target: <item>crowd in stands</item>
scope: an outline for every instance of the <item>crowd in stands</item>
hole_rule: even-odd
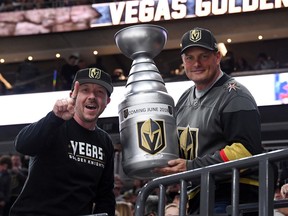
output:
[[[150,180],[145,180],[133,179],[133,184],[128,187],[124,187],[124,183],[120,175],[116,174],[114,175],[115,184],[114,191],[116,199],[116,216],[129,216],[135,215],[134,213],[137,196],[142,187]],[[179,195],[180,188],[180,184],[175,184],[167,187],[166,194],[165,212],[165,216],[168,215],[179,215],[179,211],[180,193]],[[159,199],[158,201],[158,190],[156,190],[150,195],[149,195],[145,204],[145,216],[157,216]]]
[[[274,200],[278,200],[287,199],[287,194],[283,194],[283,187],[284,187],[288,186],[288,161],[286,160],[278,162],[278,169],[279,167],[278,173],[277,182],[275,187]],[[284,216],[288,215],[288,209],[287,207],[283,207],[285,208],[274,209],[274,216]]]
[[[230,51],[228,51],[226,55],[222,58],[221,65],[221,69],[228,74],[230,74],[234,72],[244,71],[259,70],[263,70],[279,68],[279,64],[276,60],[269,56],[265,53],[262,52],[257,55],[256,63],[255,61],[252,65],[248,63],[246,59],[243,57],[241,57],[237,59],[234,58],[234,54]]]
[[[63,64],[57,73],[55,78],[55,70],[45,75],[40,75],[41,68],[38,68],[33,62],[26,59],[24,62],[20,63],[18,68],[15,72],[15,81],[11,81],[5,77],[4,73],[0,73],[0,95],[28,93],[61,90],[67,90],[71,89],[71,85],[76,71],[88,67],[98,67],[105,70],[100,58],[95,64],[89,64],[77,53],[72,53]],[[260,52],[257,56],[257,60],[253,64],[249,64],[246,59],[242,57],[235,59],[232,52],[228,51],[228,53],[222,58],[221,67],[225,73],[230,74],[234,72],[253,71],[281,68],[278,61],[274,59],[265,53]],[[170,68],[165,72],[160,71],[161,74],[165,82],[187,80],[182,63],[177,68]],[[121,67],[116,67],[111,73],[112,80],[115,85],[125,85],[128,78],[129,71],[124,71]],[[55,86],[51,87],[52,80]]]
[[[28,175],[28,171],[27,166],[28,162],[28,158],[22,156],[18,154],[14,154],[10,155],[1,155],[0,158],[0,216],[8,216],[10,208],[20,193]]]

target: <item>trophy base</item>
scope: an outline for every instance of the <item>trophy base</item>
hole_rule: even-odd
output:
[[[141,155],[142,160],[139,160],[139,157],[131,159],[132,160],[126,160],[125,163],[122,163],[124,172],[128,177],[137,179],[150,180],[162,176],[161,174],[157,173],[154,172],[154,168],[159,168],[168,166],[167,165],[169,160],[177,159],[178,157],[179,156],[171,155],[167,155],[166,153],[166,157],[161,159],[157,158],[157,159],[145,160],[143,159],[143,155]]]

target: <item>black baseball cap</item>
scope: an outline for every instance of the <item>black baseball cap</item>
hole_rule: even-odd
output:
[[[84,69],[78,70],[74,78],[72,85],[72,90],[73,92],[75,82],[78,81],[80,85],[86,83],[94,83],[102,86],[107,90],[109,97],[113,91],[113,87],[111,77],[109,74],[100,69],[96,68],[88,68]]]
[[[182,49],[181,50],[181,55],[187,48],[192,47],[202,47],[212,51],[218,51],[217,41],[216,40],[213,34],[209,30],[202,28],[196,27],[186,32],[183,36],[181,41],[181,45]]]

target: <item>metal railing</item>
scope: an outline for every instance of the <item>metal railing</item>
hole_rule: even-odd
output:
[[[186,215],[187,195],[187,185],[189,181],[193,181],[200,180],[201,184],[200,199],[200,216],[209,216],[213,215],[215,182],[217,182],[216,176],[225,173],[229,174],[232,184],[232,197],[231,206],[227,207],[227,215],[238,216],[245,211],[258,212],[258,215],[265,216],[269,216],[273,215],[274,208],[288,206],[288,201],[274,201],[274,174],[273,163],[286,159],[288,155],[288,149],[281,149],[233,161],[209,166],[184,172],[167,176],[155,178],[146,184],[141,190],[138,195],[135,207],[135,215],[140,216],[144,216],[145,203],[148,197],[155,189],[159,189],[159,193],[158,216],[164,216],[165,201],[166,191],[166,187],[170,185],[180,183],[180,198],[179,215],[182,216]],[[241,169],[252,167],[257,167],[259,171],[258,173],[259,181],[259,194],[258,203],[251,203],[239,204],[239,173]]]

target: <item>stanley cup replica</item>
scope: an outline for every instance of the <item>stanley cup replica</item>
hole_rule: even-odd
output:
[[[159,176],[159,174],[153,172],[153,168],[166,166],[169,160],[178,158],[179,156],[174,108],[174,100],[166,91],[165,84],[153,59],[156,56],[161,52],[167,40],[167,31],[163,28],[159,26],[147,24],[143,24],[125,28],[119,31],[115,35],[115,40],[118,47],[124,55],[133,60],[126,86],[126,91],[124,98],[118,106],[120,134],[123,155],[122,162],[123,169],[126,175],[132,178],[151,179]]]

